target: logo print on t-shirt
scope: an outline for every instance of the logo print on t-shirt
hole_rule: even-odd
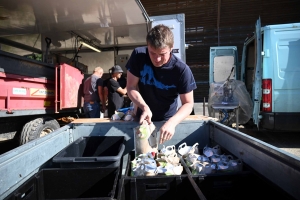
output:
[[[162,83],[156,80],[154,76],[153,70],[150,65],[145,64],[144,67],[143,71],[141,71],[141,77],[140,81],[145,85],[153,85],[157,88],[161,89],[165,89],[168,90],[170,88],[176,88],[176,86],[174,85],[165,85]]]

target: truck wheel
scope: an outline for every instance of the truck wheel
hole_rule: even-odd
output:
[[[61,127],[60,126],[59,124],[55,119],[48,117],[44,118],[38,118],[31,121],[30,121],[24,125],[20,136],[20,145],[22,145],[37,138],[42,137]]]

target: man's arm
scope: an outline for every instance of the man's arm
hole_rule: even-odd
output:
[[[123,95],[127,94],[127,88],[125,87],[126,88],[119,87],[117,90],[117,92]]]
[[[107,86],[104,86],[104,100],[106,104],[108,100],[108,90]]]
[[[174,116],[173,116],[161,127],[160,132],[160,143],[164,143],[167,140],[171,139],[173,136],[175,132],[175,127],[188,116],[189,116],[192,111],[194,103],[193,92],[192,90],[191,92],[189,92],[184,94],[180,94],[180,99],[182,103],[182,105],[178,110]]]
[[[102,106],[101,112],[103,112],[104,113],[106,109],[106,104],[104,94],[104,88],[102,86],[98,86],[98,93]]]
[[[189,92],[184,94],[180,94],[180,98],[182,105],[178,110],[176,114],[171,118],[168,120],[170,120],[177,125],[178,124],[182,121],[188,116],[189,116],[193,109],[194,103],[193,91],[191,91]]]
[[[137,88],[138,88],[138,86],[139,78],[130,73],[128,69],[127,74],[127,93],[132,102],[134,103],[136,107],[140,108],[143,112],[140,118],[140,125],[145,119],[149,124],[151,123],[152,113],[150,109],[142,97]]]

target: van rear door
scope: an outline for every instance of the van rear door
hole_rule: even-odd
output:
[[[254,107],[252,116],[254,124],[256,124],[258,128],[259,124],[260,118],[259,114],[260,112],[260,106],[262,94],[262,47],[261,28],[261,22],[260,17],[257,21],[256,25],[255,36],[256,56],[255,78],[254,80],[253,89],[253,105]]]
[[[173,33],[174,37],[174,45],[172,51],[172,53],[182,60],[184,62],[186,62],[186,57],[185,38],[185,16],[184,12],[179,14],[164,15],[158,16],[153,16],[149,17],[151,22],[151,28],[152,28],[157,25],[162,24],[163,24],[169,27]]]
[[[239,79],[238,75],[238,71],[240,70],[237,69],[238,63],[238,58],[237,47],[235,46],[219,46],[217,47],[210,47],[210,53],[209,74],[209,85],[213,82],[219,82],[224,81],[227,79],[231,72],[232,68],[235,68],[232,70],[234,70],[230,77],[230,79]]]

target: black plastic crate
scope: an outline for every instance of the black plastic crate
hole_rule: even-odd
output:
[[[116,199],[116,192],[118,181],[120,177],[120,168],[67,168],[69,169],[61,168],[55,169],[45,169],[41,171],[36,174],[38,190],[38,199],[41,200],[49,199],[47,200],[70,199],[91,199],[89,200],[99,199],[103,200],[108,199]]]
[[[248,200],[252,200],[279,199],[283,199],[288,200],[293,198],[277,186],[270,182],[266,179],[250,171],[243,171],[238,173],[224,174],[212,174],[204,176],[193,176],[193,178],[207,200],[241,200],[239,199]]]
[[[161,200],[174,199],[187,199],[191,200],[196,199],[203,199],[201,194],[202,194],[200,190],[192,184],[195,181],[188,179],[190,178],[186,175],[182,176],[167,176],[165,177],[157,176],[149,178],[150,177],[138,177],[134,178],[124,177],[120,179],[120,184],[118,196],[117,200],[142,200],[140,199],[147,200],[158,200],[163,199]]]
[[[125,138],[122,136],[92,136],[88,137],[82,137],[78,139],[66,147],[62,150],[51,160],[55,163],[59,163],[61,168],[71,168],[94,167],[119,167],[121,158],[123,155],[125,148]]]
[[[35,176],[32,176],[20,186],[17,189],[4,199],[5,200],[22,200],[20,199],[29,200],[38,200],[38,198],[37,193],[38,195],[37,186],[37,181]]]
[[[265,178],[260,175],[247,165],[243,162],[242,170],[235,172],[226,172],[218,171],[212,174],[205,174],[193,175],[190,169],[187,165],[184,159],[181,156],[181,161],[182,165],[186,168],[187,172],[195,181],[195,182],[207,200],[238,200],[243,199],[248,200],[257,199],[261,200],[270,199],[285,199],[289,200],[294,199],[280,188],[269,181]],[[222,149],[220,150],[227,155],[233,155]],[[203,149],[199,149],[199,152],[203,153]]]

